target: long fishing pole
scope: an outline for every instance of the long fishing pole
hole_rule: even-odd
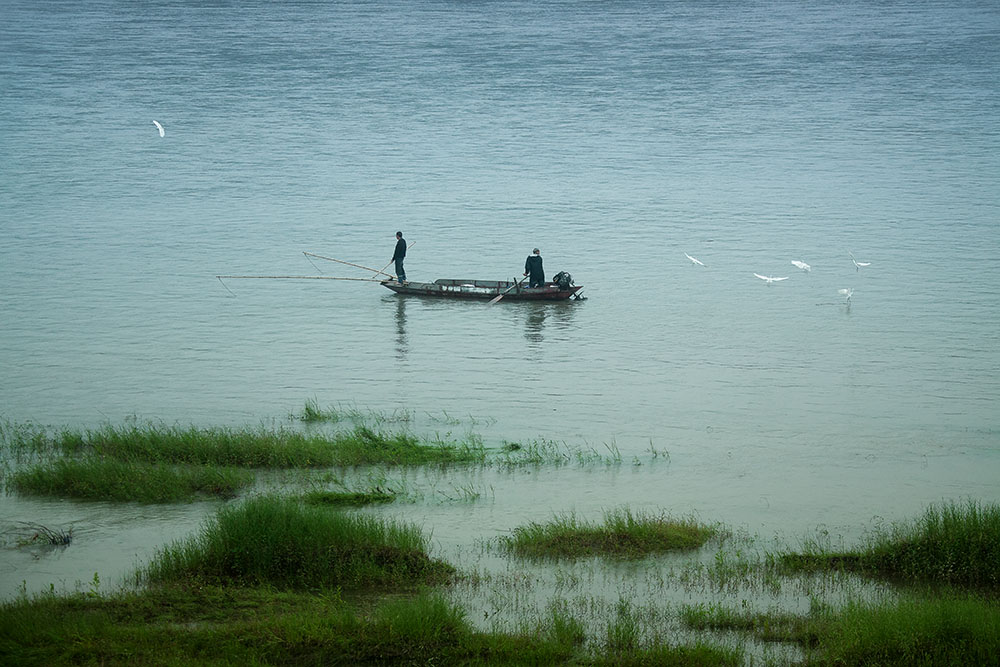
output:
[[[354,281],[377,282],[381,283],[386,281],[376,279],[345,277],[319,276],[275,275],[217,275],[216,277],[229,293],[236,297],[236,295],[226,284],[223,279],[292,279],[315,280],[345,280]]]
[[[377,274],[387,275],[385,276],[393,277],[392,275],[376,269],[349,262],[304,251],[302,253],[308,257],[312,257],[340,263],[369,271],[373,271]]]
[[[343,277],[321,276],[295,275],[216,275],[219,280],[226,279],[293,279],[316,280],[348,280],[352,281],[385,282],[384,280],[365,278]]]

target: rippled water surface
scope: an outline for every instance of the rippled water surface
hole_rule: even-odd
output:
[[[430,528],[445,550],[564,510],[596,515],[613,505],[656,506],[791,537],[822,524],[855,536],[872,517],[907,518],[942,498],[1000,499],[1000,131],[1000,10],[995,2],[531,2],[4,3],[0,57],[0,418],[81,429],[134,416],[187,425],[238,425],[283,420],[309,399],[381,412],[410,411],[419,433],[477,430],[488,445],[540,437],[622,454],[622,464],[490,477],[472,483],[492,490],[473,504],[425,503],[393,510]],[[0,503],[8,520],[78,524],[74,546],[43,558],[7,546],[0,556],[0,596],[20,586],[119,576],[166,538],[190,533],[212,506],[119,508],[7,496]],[[396,296],[374,282],[215,279],[217,274],[372,276],[363,270],[304,257],[304,250],[379,269],[389,261],[397,228],[413,243],[406,264],[410,279],[517,277],[531,248],[541,247],[548,275],[567,269],[589,299],[570,303],[458,303]],[[789,278],[768,286],[752,274]]]

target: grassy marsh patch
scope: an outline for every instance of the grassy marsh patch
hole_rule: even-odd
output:
[[[683,605],[680,610],[680,618],[687,627],[697,630],[724,631],[735,631],[749,633],[762,641],[771,642],[793,642],[801,644],[811,644],[816,642],[816,631],[811,627],[816,623],[808,617],[779,611],[765,612],[753,612],[746,610],[738,610],[721,605],[711,604]]]
[[[851,602],[836,611],[819,604],[807,616],[778,612],[760,613],[717,606],[694,605],[681,608],[681,618],[688,627],[699,630],[745,632],[763,641],[794,642],[806,651],[805,665],[971,665],[992,664],[1000,653],[1000,606],[975,598],[942,597],[930,599],[908,599],[886,604]]]
[[[139,571],[137,579],[152,582],[203,581],[247,585],[269,585],[291,588],[318,589],[328,588],[403,587],[446,580],[455,569],[445,562],[431,559],[427,552],[428,540],[418,528],[369,516],[350,514],[305,504],[295,499],[275,496],[258,496],[235,505],[223,507],[198,536],[164,547],[149,565]]]
[[[186,502],[200,496],[232,497],[241,488],[253,483],[253,475],[246,471],[214,466],[178,466],[166,464],[87,458],[83,459],[58,459],[47,463],[34,465],[12,473],[7,481],[8,488],[22,494],[75,498],[79,500],[154,503]]]
[[[302,496],[303,502],[310,505],[331,506],[361,506],[375,504],[392,503],[398,495],[392,490],[372,489],[367,491],[330,491],[316,490],[307,492]]]
[[[302,432],[285,427],[184,427],[132,420],[122,425],[107,424],[93,429],[48,429],[30,424],[4,423],[0,429],[0,446],[14,454],[17,460],[50,460],[56,455],[76,457],[88,455],[128,461],[280,469],[382,465],[400,466],[470,464],[504,467],[539,465],[622,465],[623,457],[615,442],[605,443],[601,446],[575,446],[551,440],[535,440],[523,443],[503,441],[497,449],[487,450],[480,435],[470,432],[453,438],[451,432],[423,439],[406,430],[386,431],[371,427],[366,424],[408,421],[407,416],[369,417],[357,409],[332,408],[330,418],[320,418],[315,402],[307,401],[306,413],[313,415],[308,421],[351,422],[351,429],[330,434]],[[651,448],[652,460],[670,457]],[[639,457],[633,457],[633,465],[643,464]]]
[[[266,468],[298,468],[376,464],[407,465],[481,462],[485,460],[485,451],[478,440],[471,438],[466,442],[422,442],[415,436],[404,432],[392,433],[378,431],[359,425],[348,431],[329,436],[302,433],[282,428],[207,428],[128,424],[120,426],[109,425],[89,430],[64,430],[51,437],[27,430],[12,432],[13,437],[31,440],[20,442],[19,447],[48,448],[66,455],[90,454],[118,460]]]
[[[703,645],[683,646],[655,645],[612,651],[598,644],[588,649],[575,621],[560,614],[512,633],[484,632],[473,629],[461,609],[434,593],[384,601],[365,613],[336,595],[321,596],[263,588],[159,586],[146,591],[112,596],[77,595],[62,597],[47,595],[0,604],[0,652],[14,664],[328,664],[332,665],[389,664],[538,665],[557,664],[598,665],[738,665],[743,661],[739,651]]]
[[[847,570],[904,581],[939,583],[991,589],[1000,589],[1000,506],[970,502],[963,504],[949,503],[929,507],[922,516],[912,522],[898,524],[873,532],[864,548],[853,551],[835,552],[821,547],[812,547],[801,553],[781,554],[777,562],[788,571]]]
[[[653,553],[698,548],[718,532],[716,528],[698,523],[692,518],[677,519],[662,514],[652,515],[640,512],[635,514],[627,507],[606,512],[602,525],[579,520],[573,513],[557,516],[547,524],[533,523],[514,529],[512,536],[503,538],[501,542],[509,551],[522,556],[538,558],[570,558],[603,555],[625,558],[640,558]]]
[[[906,600],[890,605],[851,604],[827,618],[818,631],[816,645],[808,655],[808,663],[816,665],[890,665],[902,667],[950,665],[980,665],[995,664],[1000,654],[1000,608],[995,604],[972,598],[945,598],[929,600]]]

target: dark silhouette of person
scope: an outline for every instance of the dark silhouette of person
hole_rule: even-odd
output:
[[[394,253],[391,260],[395,263],[397,281],[401,283],[406,281],[406,277],[403,262],[406,254],[407,244],[404,239],[401,231],[396,231],[396,238],[397,240]]]
[[[534,248],[532,254],[527,257],[525,264],[525,269],[524,276],[529,276],[529,289],[544,285],[544,274],[542,258],[538,248]]]

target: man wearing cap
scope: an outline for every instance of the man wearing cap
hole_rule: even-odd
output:
[[[538,248],[534,248],[532,254],[528,256],[526,260],[524,276],[529,276],[529,289],[544,285],[544,275],[542,259]]]

